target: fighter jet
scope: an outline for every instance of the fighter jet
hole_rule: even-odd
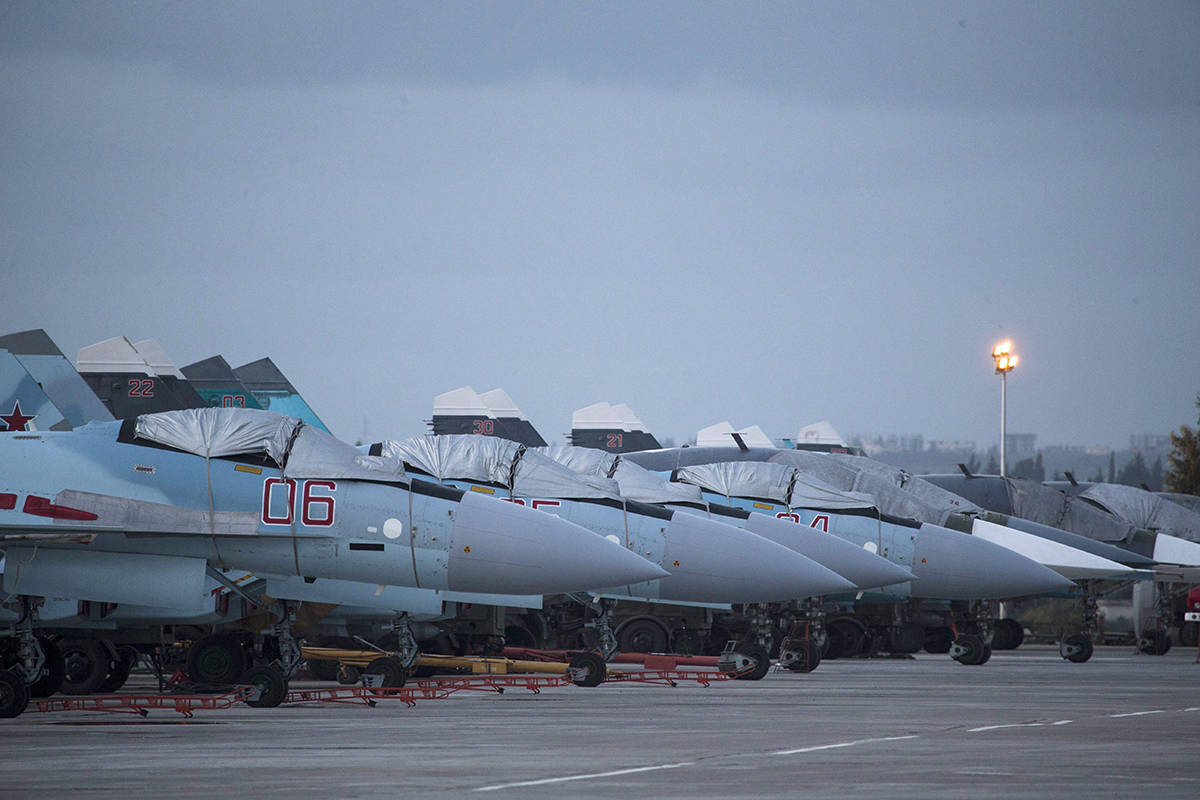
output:
[[[107,602],[168,606],[200,594],[205,575],[218,579],[218,566],[281,575],[466,591],[532,593],[571,591],[659,579],[668,573],[626,549],[556,517],[408,477],[396,461],[367,456],[296,419],[264,411],[210,408],[147,414],[124,422],[96,423],[72,432],[18,433],[0,438],[0,528],[6,555],[4,590],[21,597],[27,620],[20,631],[20,669],[27,683],[41,679],[46,659],[32,629],[33,597],[64,596]],[[298,650],[289,631],[280,636],[281,659],[252,677],[278,699],[283,676],[298,664]],[[18,713],[28,695],[10,686],[14,702],[5,711]]]

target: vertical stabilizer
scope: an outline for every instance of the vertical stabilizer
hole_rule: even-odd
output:
[[[626,404],[612,405],[606,402],[599,402],[575,411],[572,416],[571,444],[616,453],[630,452],[661,448],[660,444]]]
[[[488,409],[490,416],[495,420],[494,435],[532,447],[543,447],[548,444],[527,419],[504,389],[498,388],[477,395]]]
[[[234,369],[234,373],[241,382],[253,395],[262,408],[298,418],[309,424],[328,432],[328,429],[283,373],[270,358],[266,357]]]
[[[141,414],[202,406],[200,399],[188,385],[171,375],[158,375],[126,337],[118,336],[82,348],[78,351],[76,367],[83,379],[115,418],[129,418]]]
[[[67,423],[40,423],[57,429],[80,426],[90,421],[112,420],[112,415],[79,374],[71,363],[44,330],[38,329],[0,337],[0,348],[8,350],[41,388],[47,398],[65,419]]]
[[[0,434],[28,431],[70,429],[70,424],[49,398],[38,383],[27,371],[16,357],[7,350],[0,350]]]
[[[226,360],[220,354],[208,358],[183,367],[181,371],[205,405],[215,407],[251,408],[255,409],[262,408],[251,391],[242,383]]]

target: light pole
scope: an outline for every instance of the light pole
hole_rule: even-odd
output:
[[[1005,459],[1006,445],[1006,381],[1007,375],[1018,363],[1018,356],[1013,351],[1013,346],[1011,340],[1006,340],[994,346],[992,353],[995,365],[995,372],[1001,375],[1002,381],[1001,408],[1000,476],[1006,476],[1006,463]]]

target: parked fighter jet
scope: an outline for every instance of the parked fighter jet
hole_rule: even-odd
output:
[[[0,436],[0,529],[6,553],[5,591],[21,596],[24,609],[17,666],[26,684],[42,679],[47,658],[33,631],[32,597],[65,596],[108,602],[169,606],[200,594],[205,574],[217,579],[216,566],[317,579],[327,578],[466,591],[536,593],[578,590],[662,578],[668,573],[622,547],[553,516],[408,477],[396,461],[365,455],[296,419],[264,411],[235,409],[190,409],[90,425],[78,431]],[[282,697],[283,680],[300,658],[290,631],[282,630],[278,662],[249,676],[273,703]],[[10,703],[1,712],[18,714],[28,696],[10,671],[1,674]]]

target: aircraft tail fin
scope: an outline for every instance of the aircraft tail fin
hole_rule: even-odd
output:
[[[186,366],[181,369],[183,375],[205,404],[213,407],[262,408],[254,395],[241,381],[224,357],[218,354]]]
[[[158,374],[127,337],[118,336],[79,349],[75,366],[83,379],[114,417],[124,419],[147,413],[187,408],[201,407],[205,404],[187,382],[169,374]]]
[[[434,435],[469,434],[496,436],[534,447],[546,446],[546,442],[523,415],[507,392],[499,388],[480,394],[470,386],[464,386],[435,396],[432,419],[428,422]]]
[[[478,395],[495,421],[495,435],[531,447],[543,447],[548,444],[527,419],[504,389],[497,388]]]
[[[78,373],[75,368],[44,330],[36,329],[0,337],[0,348],[8,351],[40,387],[50,401],[65,419],[68,427],[77,427],[92,421],[112,420],[113,416]],[[60,423],[42,422],[49,427],[59,429],[63,427]]]
[[[302,419],[307,423],[328,432],[328,428],[273,361],[268,356],[236,368],[232,371],[241,382],[253,395],[262,408]]]
[[[572,429],[569,437],[571,444],[616,453],[632,452],[662,448],[660,444],[627,404],[612,405],[606,402],[598,402],[574,412],[572,416]]]
[[[3,348],[0,352],[0,433],[42,430],[64,430],[72,427],[65,417],[53,403],[30,373],[26,370],[16,356]]]

